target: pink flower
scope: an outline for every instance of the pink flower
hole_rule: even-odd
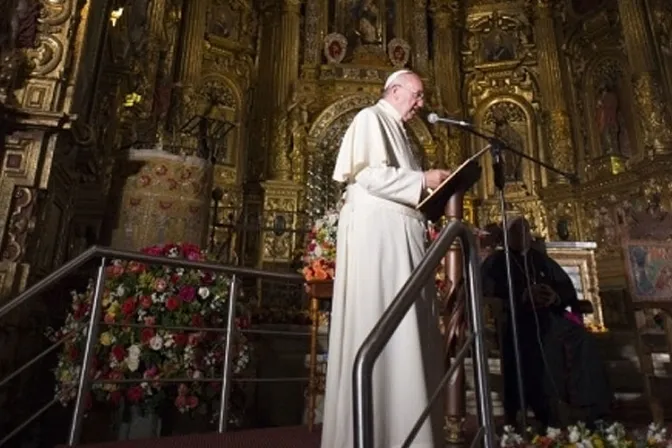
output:
[[[190,286],[184,286],[180,289],[179,293],[179,297],[185,302],[189,303],[193,301],[195,299],[196,295],[196,291],[194,287]]]
[[[154,287],[157,292],[162,292],[166,289],[167,285],[167,282],[163,279],[160,278],[155,281]]]
[[[162,256],[163,254],[163,250],[162,246],[154,246],[152,247],[146,248],[141,251],[145,253],[152,256]]]

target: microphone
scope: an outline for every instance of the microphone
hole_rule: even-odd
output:
[[[471,123],[464,121],[447,118],[440,117],[435,113],[430,113],[427,117],[427,121],[432,124],[439,123],[444,123],[457,126],[464,127],[472,127]]]

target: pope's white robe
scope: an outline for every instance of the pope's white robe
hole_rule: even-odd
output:
[[[348,184],[345,203],[341,210],[338,227],[336,271],[329,343],[322,448],[353,448],[352,371],[356,354],[362,343],[425,254],[426,230],[424,217],[414,209],[423,194],[423,173],[413,153],[400,116],[390,104],[382,100],[374,106],[362,110],[355,118],[344,136],[335,167],[334,180]],[[373,381],[375,448],[395,448],[402,444],[437,386],[443,369],[441,339],[437,323],[438,308],[432,284],[419,296],[416,306],[411,309],[375,364]],[[442,397],[415,439],[413,447],[431,448],[443,446],[442,429]]]

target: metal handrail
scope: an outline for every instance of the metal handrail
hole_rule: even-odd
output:
[[[471,336],[460,350],[461,358],[466,355],[468,344],[474,343],[473,352],[478,416],[481,427],[476,436],[476,440],[483,436],[485,448],[495,448],[494,427],[488,373],[481,302],[482,298],[480,274],[480,262],[474,237],[470,228],[460,221],[454,221],[445,227],[403,287],[364,341],[356,356],[353,371],[354,444],[356,448],[374,448],[373,388],[372,379],[375,362],[392,336],[416,301],[420,291],[430,282],[437,266],[455,240],[460,240],[465,264],[465,283],[467,290],[471,323]],[[438,389],[431,398],[429,404],[420,417],[403,446],[409,446],[424,420],[429,414],[428,410],[439,395],[446,381],[460,362],[457,359],[450,371],[446,373]]]
[[[286,280],[300,282],[305,281],[301,275],[266,271],[258,269],[232,266],[226,266],[209,262],[192,261],[179,258],[172,258],[149,255],[145,253],[119,250],[100,246],[93,246],[88,249],[48,275],[13,299],[0,307],[0,318],[25,302],[38,295],[92,260],[102,257],[113,259],[130,260],[151,264],[159,264],[167,266],[203,270],[226,274],[242,276],[255,276],[266,279],[275,280]]]
[[[212,263],[148,255],[149,254],[95,246],[88,249],[23,292],[0,308],[0,319],[19,306],[40,295],[61,280],[94,259],[100,258],[92,301],[91,314],[88,324],[84,354],[68,441],[68,446],[75,446],[79,441],[84,414],[84,401],[93,381],[89,374],[92,364],[102,312],[102,303],[108,258],[113,259],[128,260],[181,268],[201,270],[232,275],[232,280],[230,285],[225,345],[225,357],[223,365],[222,388],[218,427],[219,432],[225,431],[227,419],[227,405],[231,381],[232,357],[232,335],[239,284],[238,278],[243,275],[266,279],[304,282],[304,278],[298,274],[277,273],[250,268],[228,266]],[[0,441],[1,446],[59,401],[54,398]],[[2,381],[3,385],[52,351],[66,339],[63,338],[12,373]],[[250,333],[265,333],[260,330],[249,330]],[[301,380],[303,379],[284,378],[281,380]]]

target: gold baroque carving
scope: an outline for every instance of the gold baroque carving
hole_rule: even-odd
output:
[[[56,37],[52,36],[39,35],[37,39],[38,41],[38,49],[28,51],[28,57],[33,68],[32,75],[40,76],[48,74],[54,70],[59,64],[63,56],[63,45]]]
[[[531,42],[532,27],[525,15],[494,12],[485,14],[479,13],[472,13],[467,20],[467,31],[464,35],[462,46],[463,64],[468,68],[478,67],[484,69],[506,67],[514,68],[520,63],[529,59],[530,64],[535,58],[535,45]]]
[[[568,173],[573,173],[575,169],[574,153],[573,150],[570,117],[565,111],[561,110],[550,111],[549,124],[549,134],[551,154],[551,159],[554,167]],[[557,175],[557,181],[564,183],[569,181],[562,176]]]
[[[645,72],[635,75],[633,80],[635,101],[637,104],[639,117],[644,135],[644,144],[646,149],[649,154],[668,152],[671,150],[672,138],[669,116],[663,102],[664,96],[662,88],[660,84],[653,73],[649,72]]]
[[[69,0],[48,0],[42,2],[45,6],[46,13],[41,20],[45,25],[56,26],[64,24],[70,17],[72,13],[72,7],[76,2]]]

